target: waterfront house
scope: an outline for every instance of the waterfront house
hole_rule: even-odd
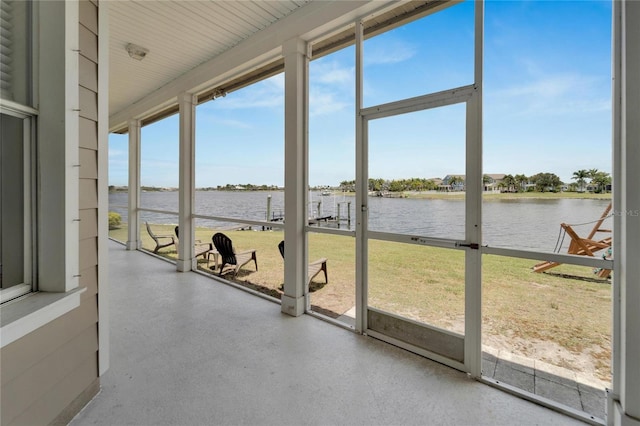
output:
[[[495,191],[500,189],[500,185],[504,178],[505,178],[506,174],[485,174],[483,177],[484,191]]]
[[[331,331],[309,322],[307,282],[306,161],[309,61],[347,45],[362,46],[363,39],[456,5],[456,1],[338,1],[292,0],[276,2],[15,1],[1,0],[2,16],[2,168],[2,267],[0,351],[1,372],[0,423],[4,426],[66,424],[100,391],[103,378],[123,359],[135,359],[135,370],[118,371],[118,388],[104,389],[103,396],[117,394],[108,404],[108,414],[92,421],[133,423],[122,414],[141,415],[140,424],[161,413],[156,423],[191,424],[215,402],[222,408],[200,423],[269,423],[270,416],[286,415],[282,423],[453,423],[515,424],[519,422],[570,423],[557,410],[591,423],[640,425],[640,338],[637,331],[640,326],[640,223],[637,216],[619,213],[638,210],[640,115],[640,1],[614,1],[613,116],[615,260],[581,259],[582,264],[604,265],[613,270],[613,385],[607,393],[606,419],[597,419],[579,410],[565,409],[543,397],[483,377],[481,346],[481,254],[542,257],[541,253],[501,252],[499,248],[481,247],[480,230],[470,229],[466,243],[446,246],[466,254],[469,284],[465,293],[465,334],[446,333],[366,306],[367,237],[435,246],[444,241],[371,233],[362,228],[342,236],[355,240],[357,288],[354,335],[338,354],[331,351]],[[196,279],[193,245],[194,106],[271,75],[284,72],[285,126],[285,216],[284,231],[288,256],[284,261],[284,293],[281,304],[264,309],[225,292],[216,308],[229,308],[226,320],[206,325],[225,329],[224,342],[210,342],[204,334],[193,337],[183,319],[215,290],[202,287],[202,297],[192,293]],[[162,281],[142,296],[136,291],[161,269],[142,261],[140,274],[118,275],[117,287],[131,296],[117,299],[128,307],[126,324],[147,324],[147,333],[131,337],[131,346],[110,351],[107,142],[109,132],[129,134],[129,223],[126,250],[140,249],[140,128],[175,113],[180,118],[180,243],[177,263],[163,277],[191,281],[168,295]],[[466,103],[469,152],[482,143],[482,80],[479,72],[467,86],[368,109],[359,103],[353,117],[361,130],[372,119],[435,105]],[[464,181],[450,187],[466,192],[468,222],[480,225],[482,177],[481,155],[468,155],[477,159],[463,174],[446,176],[443,185],[455,175]],[[275,343],[254,330],[268,319],[267,333],[288,330],[279,347],[290,359],[303,360],[304,368],[297,369],[275,356],[257,378],[242,375],[263,350],[272,350]],[[214,356],[217,365],[227,366],[235,380],[201,383],[202,364]],[[295,380],[337,359],[349,360],[349,369],[339,378],[316,375],[312,382]],[[356,183],[358,227],[364,226],[368,203],[366,178],[358,161]],[[482,70],[483,1],[477,1],[475,28],[459,30],[476,35],[476,70]],[[393,374],[411,360],[399,347],[452,368],[431,374],[424,363],[412,363],[407,375]],[[446,405],[405,393],[406,377],[432,392],[431,399],[446,394]],[[159,354],[176,355],[165,364],[137,356],[143,336]],[[210,400],[181,399],[193,387],[209,391],[222,387]],[[326,345],[321,353],[300,350],[322,332]],[[129,408],[131,383],[148,383],[137,395],[144,402]],[[245,399],[242,386],[247,382],[261,387],[263,398]],[[372,367],[380,357],[399,366],[382,376]],[[310,420],[295,398],[303,393],[317,415]],[[243,350],[223,353],[206,350],[235,341]],[[181,328],[158,329],[155,319],[174,318]],[[345,351],[377,351],[369,364]],[[188,411],[180,419],[164,408],[177,402]],[[171,387],[157,388],[145,380],[168,376]],[[157,318],[142,315],[149,305],[163,302]],[[271,377],[287,377],[289,387],[268,387]],[[365,392],[390,396],[362,406]],[[197,361],[182,364],[179,350],[199,356]],[[140,255],[118,248],[123,263]],[[510,399],[512,393],[549,409]],[[487,387],[484,392],[469,391],[471,382]],[[557,254],[554,259],[577,263],[573,257]],[[506,390],[501,398],[490,385]],[[362,73],[355,77],[360,94]],[[345,397],[337,401],[328,397],[335,393]],[[424,418],[411,417],[425,408]]]
[[[447,191],[465,191],[465,187],[466,183],[465,176],[464,174],[454,174],[452,175],[446,175],[442,180],[441,188],[442,186]]]

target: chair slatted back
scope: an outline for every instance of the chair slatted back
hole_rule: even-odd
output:
[[[237,261],[234,252],[231,239],[224,234],[219,232],[213,235],[212,240],[215,247],[218,252],[222,257],[222,263],[227,264],[236,265]]]
[[[283,259],[284,259],[284,245],[285,243],[283,239],[278,245],[278,248]]]

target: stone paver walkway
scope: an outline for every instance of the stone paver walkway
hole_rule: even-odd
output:
[[[585,412],[599,419],[605,419],[606,394],[604,384],[593,379],[579,375],[572,371],[540,361],[515,355],[503,350],[495,350],[484,346],[482,365],[483,375],[504,383],[562,404],[577,410]]]
[[[540,361],[515,355],[507,351],[483,347],[482,371],[485,376],[520,389],[556,402],[586,413],[600,419],[605,419],[605,411],[606,401],[605,384],[596,380],[577,374],[573,371]],[[352,309],[344,313],[338,320],[350,325],[355,326],[355,306]]]

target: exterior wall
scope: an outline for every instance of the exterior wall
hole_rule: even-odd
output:
[[[99,390],[98,356],[98,232],[98,119],[97,108],[98,86],[98,11],[97,2],[82,0],[79,5],[79,25],[80,47],[79,63],[80,123],[76,132],[79,136],[80,181],[79,186],[79,216],[80,220],[79,241],[80,286],[88,289],[82,294],[80,307],[6,346],[0,352],[2,371],[0,376],[1,394],[0,425],[66,424]]]

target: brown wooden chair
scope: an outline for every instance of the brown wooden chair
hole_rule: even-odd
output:
[[[325,276],[325,283],[328,283],[327,266],[327,258],[321,258],[313,262],[308,265],[308,283],[310,283],[316,275],[323,271]],[[284,240],[278,244],[278,248],[283,259],[284,259]]]
[[[217,266],[218,260],[218,253],[213,247],[213,243],[205,243],[200,240],[194,240],[194,257],[197,258],[201,256],[209,262],[212,255],[215,261],[214,270]],[[175,226],[174,230],[177,239],[176,242],[176,251],[179,247],[179,226]]]
[[[234,277],[242,267],[253,260],[258,271],[256,249],[251,249],[236,253],[233,247],[231,239],[224,234],[219,232],[213,235],[212,240],[215,248],[222,258],[219,273],[220,276],[233,270]],[[232,266],[226,270],[225,271],[225,266]]]
[[[146,228],[149,234],[154,241],[156,245],[152,253],[157,253],[161,248],[168,247],[176,243],[173,235],[163,234],[164,235],[159,234],[155,234],[151,229],[150,225],[145,221]]]

